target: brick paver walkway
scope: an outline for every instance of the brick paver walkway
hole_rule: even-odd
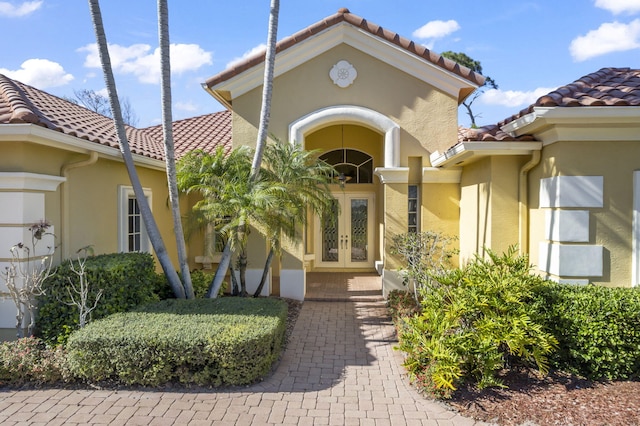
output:
[[[377,297],[355,301],[305,301],[287,349],[273,374],[263,382],[249,387],[220,390],[199,391],[59,390],[0,390],[0,424],[5,425],[102,425],[274,425],[287,424],[310,425],[475,425],[474,421],[449,410],[445,405],[423,398],[403,378],[400,355],[392,349],[395,341],[393,327],[386,315],[384,303]]]

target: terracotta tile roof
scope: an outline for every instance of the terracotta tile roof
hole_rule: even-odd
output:
[[[173,122],[173,134],[176,153],[176,157],[180,157],[189,151],[200,149],[211,153],[217,146],[224,146],[225,152],[229,152],[232,148],[231,114],[228,110],[223,111],[191,118],[181,120]],[[143,130],[154,138],[161,141],[163,136],[162,126],[154,126]]]
[[[502,121],[496,125],[485,126],[477,129],[470,129],[460,128],[458,134],[458,142],[469,141],[529,141],[534,140],[533,136],[525,135],[515,138],[502,131],[501,127],[534,111],[534,107],[577,107],[600,106],[640,106],[640,70],[627,68],[604,68],[596,72],[586,75],[572,83],[561,87],[541,97],[537,101],[518,113]]]
[[[112,119],[60,98],[9,78],[0,73],[0,124],[32,124],[40,126],[94,143],[115,148],[119,147]],[[174,126],[174,137],[177,156],[193,148],[212,149],[221,142],[229,149],[231,145],[231,116],[228,111],[224,111],[176,122]],[[164,149],[161,126],[156,126],[145,129],[139,129],[126,125],[126,132],[133,153],[150,158],[164,160]]]
[[[479,86],[484,83],[484,77],[458,64],[431,51],[425,47],[382,27],[352,13],[346,8],[341,8],[338,12],[278,42],[276,48],[278,53],[291,47],[340,23],[345,22],[370,33],[386,41],[394,44],[412,53]],[[265,51],[252,56],[230,68],[206,80],[204,85],[211,88],[263,62],[265,58]]]
[[[533,104],[499,123],[500,126],[515,120],[534,111],[534,107],[577,107],[600,106],[640,106],[640,69],[620,68],[603,68],[598,71],[584,76],[570,84],[561,87],[541,97]]]
[[[489,125],[473,129],[460,126],[458,130],[458,142],[475,141],[486,141],[490,142],[495,141],[502,141],[506,142],[511,141],[533,141],[537,139],[530,135],[525,135],[517,137],[514,137],[503,131],[501,129],[498,125]]]

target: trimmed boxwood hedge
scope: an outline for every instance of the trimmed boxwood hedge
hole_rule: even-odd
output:
[[[156,274],[153,256],[147,253],[116,253],[87,257],[85,265],[86,277],[90,286],[89,291],[88,305],[92,306],[98,291],[102,289],[103,293],[96,308],[91,314],[92,319],[98,319],[114,313],[126,311],[142,304],[159,300],[156,293],[162,279]],[[70,268],[70,261],[68,260],[59,265],[53,276],[46,280],[43,286],[44,294],[38,298],[39,306],[36,335],[51,344],[64,343],[69,334],[78,327],[78,310],[76,306],[68,305],[69,300],[70,281],[77,285],[79,278]]]
[[[72,334],[67,343],[69,366],[74,375],[84,380],[93,382],[108,381],[130,385],[156,386],[167,383],[176,383],[218,386],[223,385],[242,385],[254,382],[268,373],[281,351],[286,327],[287,303],[277,299],[219,298],[187,300],[170,299],[145,306],[130,312],[116,314],[94,322]]]
[[[593,285],[581,286],[561,284],[555,284],[540,289],[535,305],[544,325],[558,340],[558,349],[550,360],[555,368],[581,375],[590,379],[627,379],[640,377],[640,288],[611,288]]]

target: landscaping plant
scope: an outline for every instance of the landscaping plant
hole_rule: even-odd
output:
[[[103,319],[94,321],[84,328],[73,333],[68,340],[69,366],[76,377],[89,382],[109,381],[121,384],[155,386],[173,382],[178,383],[216,386],[249,384],[266,375],[281,352],[286,327],[287,305],[284,301],[270,298],[248,299],[231,298],[185,300],[170,299],[144,306],[130,312],[115,314]]]
[[[126,253],[106,254],[87,257],[84,264],[84,280],[92,285],[86,289],[85,307],[94,306],[98,294],[102,293],[99,302],[90,313],[93,320],[115,313],[129,310],[141,304],[158,300],[156,293],[158,282],[154,260],[150,253]],[[56,273],[49,277],[43,284],[44,293],[39,296],[39,313],[36,334],[49,344],[64,343],[69,334],[80,326],[80,311],[77,305],[71,302],[70,294],[73,294],[73,286],[80,289],[80,276],[71,269],[78,266],[68,259],[58,267]]]
[[[640,375],[640,288],[613,288],[591,285],[584,286],[560,284],[554,284],[542,288],[538,296],[535,307],[540,312],[542,320],[549,331],[555,335],[559,343],[559,349],[551,358],[552,364],[556,368],[595,380],[637,379]]]
[[[428,231],[419,233],[411,232],[392,236],[391,253],[400,255],[407,266],[399,272],[404,276],[406,283],[413,283],[414,298],[418,301],[420,289],[430,287],[432,283],[432,276],[440,274],[451,268],[451,258],[458,253],[457,249],[450,247],[457,238],[433,231]]]
[[[55,249],[53,242],[54,235],[49,232],[50,225],[45,219],[29,227],[31,234],[31,245],[20,242],[10,248],[11,255],[8,266],[0,274],[4,280],[10,296],[16,307],[16,326],[18,338],[31,336],[34,330],[38,306],[37,298],[44,294],[43,284],[53,273],[52,268],[53,256]],[[50,244],[43,253],[38,250],[38,244],[45,238]]]
[[[537,315],[531,304],[535,291],[550,284],[538,276],[531,275],[527,256],[517,256],[515,247],[511,247],[504,255],[498,255],[487,249],[487,258],[476,257],[463,268],[456,269],[433,276],[433,284],[421,287],[419,291],[421,314],[406,319],[407,326],[402,328],[398,348],[406,353],[405,365],[412,379],[423,389],[441,397],[448,397],[463,380],[474,380],[478,387],[502,386],[497,373],[510,363],[521,362],[535,365],[544,374],[548,369],[548,357],[557,345],[557,341],[537,320]]]

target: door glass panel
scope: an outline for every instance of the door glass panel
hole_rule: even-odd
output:
[[[323,215],[322,222],[322,262],[338,262],[338,204],[335,200],[330,213]]]
[[[367,230],[368,220],[367,214],[368,208],[368,199],[351,199],[351,219],[350,217],[351,226],[350,249],[352,262],[366,262],[368,258],[368,228]]]

